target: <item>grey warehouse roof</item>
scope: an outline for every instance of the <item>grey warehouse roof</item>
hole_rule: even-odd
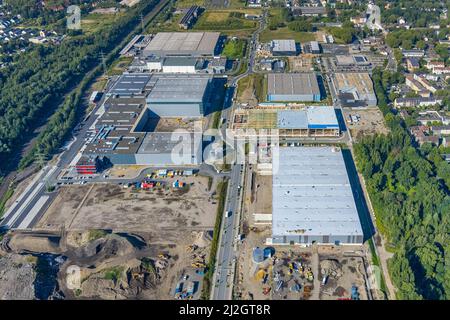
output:
[[[273,73],[268,75],[268,95],[287,95],[308,94],[319,95],[320,91],[316,75],[313,73]]]
[[[185,150],[189,155],[193,153],[202,147],[202,133],[174,132],[150,132],[146,134],[146,135],[138,151],[139,154],[170,154],[173,152],[180,151],[175,149],[176,146],[180,146],[181,143],[185,144]]]
[[[152,76],[151,74],[122,74],[116,82],[108,92],[107,95],[118,95],[125,96],[138,95],[143,93]]]
[[[332,147],[279,147],[279,165],[274,165],[273,174],[273,211],[272,232],[273,236],[302,235],[320,236],[325,235],[363,235],[363,233],[343,157],[341,151]]]
[[[163,77],[158,77],[158,78],[152,90],[148,96],[147,100],[149,103],[156,102],[202,102],[203,97],[212,78],[211,76],[187,75],[166,75]]]
[[[187,54],[196,55],[213,54],[219,38],[220,33],[216,32],[160,32],[154,37],[145,49],[147,53],[159,55],[182,55]]]
[[[195,66],[197,63],[197,59],[193,58],[185,57],[169,57],[164,60],[164,66]]]
[[[294,40],[273,40],[272,43],[272,51],[278,52],[276,51],[287,52],[291,52],[289,51],[295,52],[296,50],[296,44]]]

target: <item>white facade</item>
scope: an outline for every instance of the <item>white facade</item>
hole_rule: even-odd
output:
[[[174,66],[172,65],[164,65],[162,68],[163,73],[196,73],[195,66],[195,65]]]

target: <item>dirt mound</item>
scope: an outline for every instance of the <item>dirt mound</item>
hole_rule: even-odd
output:
[[[154,291],[159,281],[161,274],[155,261],[150,259],[140,260],[134,259],[128,263],[123,265],[103,269],[85,278],[79,291],[79,296],[85,298],[94,298],[107,300],[116,299],[134,299],[139,298],[142,294],[145,296]],[[152,288],[152,291],[147,291]]]
[[[34,236],[22,234],[16,234],[11,237],[8,243],[8,245],[13,252],[21,253],[26,252],[30,252],[39,253],[43,252],[57,254],[61,253],[61,250],[59,246],[59,238],[55,237],[46,237]]]
[[[320,262],[321,274],[323,275],[327,275],[332,278],[336,279],[341,277],[343,274],[342,270],[341,265],[337,260],[327,259],[328,260],[323,260]]]
[[[114,234],[110,234],[102,238],[94,240],[90,242],[85,245],[80,247],[73,250],[73,257],[78,263],[85,264],[94,264],[97,262],[106,260],[111,258],[115,258],[131,254],[136,250],[133,246],[128,240],[124,238]]]
[[[208,239],[208,235],[204,232],[199,232],[195,234],[195,236],[194,245],[198,246],[200,248],[204,248],[210,245],[210,239]]]

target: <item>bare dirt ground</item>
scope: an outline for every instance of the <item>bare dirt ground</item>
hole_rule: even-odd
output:
[[[59,230],[62,226],[69,231],[80,231],[92,229],[100,229],[121,230],[150,233],[156,240],[164,242],[175,240],[184,231],[213,229],[216,210],[216,204],[207,188],[208,179],[204,177],[184,177],[178,179],[189,184],[189,190],[174,190],[169,183],[162,189],[156,189],[148,191],[127,189],[111,184],[99,184],[91,186],[74,186],[61,188],[57,197],[36,227],[36,229],[53,230]]]
[[[30,300],[34,298],[34,288],[33,284],[35,277],[35,273],[34,269],[35,265],[35,261],[33,257],[20,255],[11,253],[0,255],[0,300]]]
[[[15,253],[25,252],[52,253],[65,256],[67,260],[59,271],[58,280],[65,297],[71,299],[174,299],[174,293],[177,283],[183,282],[185,292],[192,282],[195,288],[193,299],[198,299],[202,290],[203,276],[201,272],[209,259],[210,245],[217,208],[216,182],[208,190],[208,177],[176,177],[190,186],[182,190],[176,190],[171,187],[172,180],[167,181],[166,187],[149,191],[127,188],[112,184],[98,184],[73,186],[61,188],[57,197],[36,227],[34,233],[16,234],[9,238],[4,247]],[[67,268],[72,264],[81,267],[82,286],[75,290],[67,287]],[[45,231],[51,232],[58,241],[50,240],[50,236],[45,236]],[[17,296],[21,295],[20,290],[13,290]]]
[[[344,116],[347,126],[351,132],[352,137],[357,140],[361,139],[364,135],[372,135],[376,133],[387,134],[388,130],[384,123],[384,119],[381,112],[378,108],[360,109],[355,110],[344,108]],[[358,115],[360,118],[358,122],[350,122],[349,115]]]
[[[194,123],[200,120],[196,120],[185,118],[187,119],[179,118],[159,118],[158,121],[155,131],[160,132],[172,132],[177,129],[183,129],[189,131],[194,131]]]
[[[139,165],[130,165],[122,166],[116,165],[109,169],[107,173],[110,177],[111,178],[126,178],[130,179],[134,178],[138,176],[142,170],[143,170],[148,167],[147,166]]]
[[[247,76],[239,81],[238,85],[244,88],[240,91],[238,91],[238,96],[237,98],[240,103],[247,103],[251,106],[255,106],[258,104],[258,100],[255,94],[254,83],[254,77],[251,77]]]
[[[325,284],[321,284],[320,293],[320,300],[352,299],[351,298],[352,287],[355,286],[359,295],[359,300],[367,300],[368,298],[365,286],[365,282],[364,278],[365,270],[362,258],[354,256],[348,257],[339,254],[331,255],[320,255],[319,257],[320,261],[319,278],[322,282],[323,277],[327,275],[327,280]]]
[[[268,214],[272,214],[272,176],[260,175],[255,173],[253,177],[253,187],[250,194],[250,201],[249,209],[251,213]]]
[[[312,55],[302,55],[300,56],[292,57],[288,57],[289,65],[289,70],[292,72],[309,72],[313,70]]]
[[[327,33],[325,33],[322,31],[318,31],[314,33],[316,41],[321,42],[325,41],[323,39],[323,36]]]
[[[60,273],[60,282],[64,283],[63,275],[68,273],[67,268],[74,263],[81,267],[82,284],[79,290],[63,289],[68,297],[111,299],[152,299],[165,300],[174,298],[174,290],[177,283],[184,275],[190,273],[189,281],[196,280],[196,290],[194,298],[198,298],[201,291],[202,277],[197,275],[191,266],[193,253],[186,250],[187,246],[196,245],[195,255],[200,255],[208,256],[210,239],[207,234],[200,232],[191,232],[180,238],[176,244],[149,244],[138,249],[125,239],[115,235],[111,235],[87,242],[70,252],[68,260]]]

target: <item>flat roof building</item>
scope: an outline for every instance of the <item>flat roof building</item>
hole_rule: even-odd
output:
[[[220,34],[219,32],[160,32],[153,38],[144,50],[144,55],[154,55],[162,57],[171,56],[189,56],[194,57],[209,56],[213,56],[215,55]]]
[[[197,60],[196,58],[184,57],[169,57],[165,59],[162,67],[162,71],[165,73],[196,73]]]
[[[320,244],[363,244],[363,233],[353,194],[342,153],[337,147],[279,147],[279,164],[273,166],[273,184],[272,240],[272,244],[291,244],[310,245],[315,243]]]
[[[88,144],[83,152],[83,156],[90,158],[100,157],[108,159],[114,165],[126,165],[130,164],[171,166],[182,165],[199,165],[202,161],[202,132],[195,132],[145,132],[144,127],[149,117],[145,104],[145,99],[121,98],[110,98],[105,104],[105,111],[95,124],[96,134]]]
[[[302,102],[313,101],[317,102],[321,100],[321,94],[316,75],[315,73],[285,73],[275,74],[273,73],[268,75],[268,91],[267,100],[271,102],[280,101],[296,102],[294,101]]]
[[[196,5],[192,5],[187,11],[180,21],[179,26],[184,29],[186,30],[190,28],[195,22],[197,19],[199,15],[200,9],[200,7]]]
[[[124,74],[119,77],[106,94],[107,97],[111,96],[130,97],[136,97],[145,96],[146,91],[148,90],[147,86],[152,76],[151,74],[140,73],[138,74]]]
[[[160,117],[201,117],[205,114],[210,94],[210,87],[212,80],[211,75],[180,75],[166,75],[157,79],[150,93],[147,98],[147,105],[150,111]]]
[[[297,49],[296,45],[295,40],[290,39],[288,40],[272,40],[271,43],[271,47],[272,55],[277,56],[288,56],[297,55]]]
[[[293,7],[292,10],[294,16],[326,16],[327,14],[327,10],[325,7],[321,7],[315,6],[316,7],[311,6],[307,7],[308,6],[305,6],[301,7]]]
[[[373,87],[373,83],[371,78],[368,73],[335,73],[333,81],[340,100],[343,106],[355,107],[362,106],[377,106],[377,99]]]

